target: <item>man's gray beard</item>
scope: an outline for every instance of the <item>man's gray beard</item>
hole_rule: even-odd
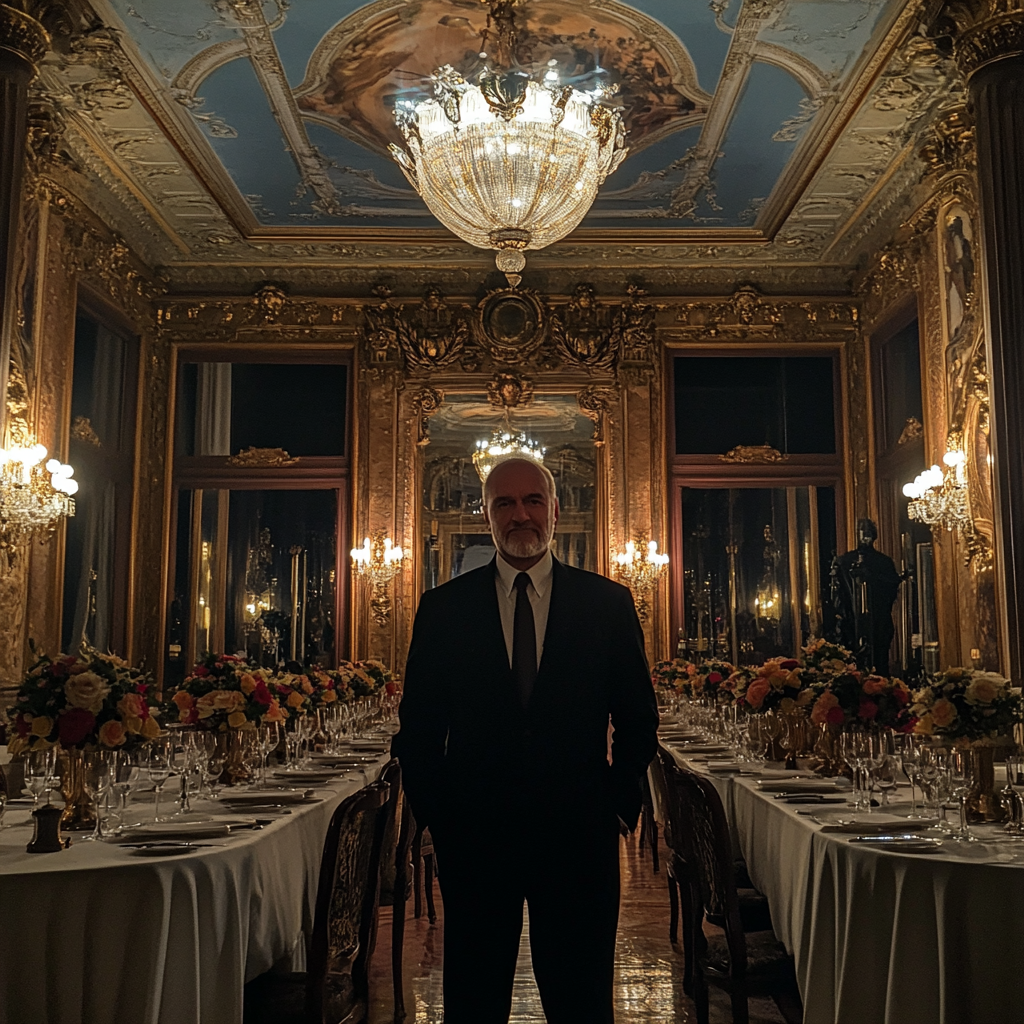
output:
[[[550,536],[545,540],[537,535],[524,531],[518,535],[514,534],[501,540],[494,538],[499,551],[504,555],[519,559],[531,558],[543,555],[550,545]]]

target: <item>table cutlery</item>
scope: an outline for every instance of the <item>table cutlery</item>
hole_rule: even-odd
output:
[[[786,791],[774,794],[774,799],[790,804],[828,804],[832,803],[845,804],[847,798],[843,795],[829,795],[821,793],[795,793]]]

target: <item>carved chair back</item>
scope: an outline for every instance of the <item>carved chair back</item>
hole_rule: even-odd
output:
[[[309,1022],[344,1020],[355,1008],[365,1004],[368,996],[368,963],[375,939],[380,883],[380,865],[389,789],[387,782],[376,781],[342,802],[331,819],[322,855],[313,930],[307,959],[306,1018]]]

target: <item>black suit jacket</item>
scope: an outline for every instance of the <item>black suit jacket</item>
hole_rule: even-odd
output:
[[[529,706],[523,709],[514,688],[498,605],[494,561],[422,595],[405,672],[399,731],[392,748],[402,765],[403,782],[417,821],[436,827],[458,822],[460,812],[500,816],[512,812],[543,822],[619,817],[633,828],[640,813],[640,780],[656,750],[657,706],[644,651],[642,632],[629,589],[601,576],[554,562],[549,613],[541,662]],[[609,716],[614,728],[611,766],[606,755]]]

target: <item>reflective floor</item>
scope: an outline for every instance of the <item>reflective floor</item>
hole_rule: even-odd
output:
[[[635,835],[621,842],[622,894],[616,962],[616,1014],[619,1024],[645,1024],[696,1021],[694,1006],[682,992],[682,952],[668,941],[668,896],[664,870],[654,875],[649,850],[641,856]],[[443,1017],[441,1001],[441,973],[443,905],[437,895],[438,923],[431,927],[425,918],[413,919],[411,901],[407,908],[405,955],[405,995],[409,1024],[441,1024]],[[381,912],[380,930],[373,965],[369,1024],[390,1024],[393,1020],[392,983],[390,969],[391,925],[390,909]],[[525,928],[516,979],[511,1024],[542,1024],[545,1020],[531,969],[528,939]],[[771,999],[750,999],[750,1024],[780,1024],[784,1020]],[[727,1024],[732,1018],[727,996],[711,990],[711,1024]]]

